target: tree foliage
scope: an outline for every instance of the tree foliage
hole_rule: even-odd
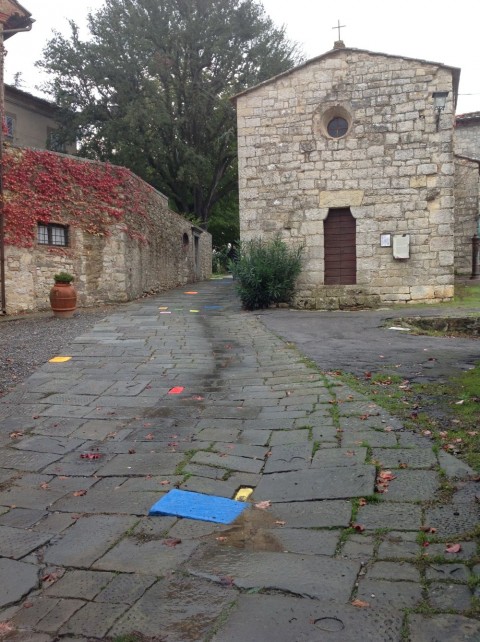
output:
[[[80,140],[80,154],[88,157],[125,165],[168,196],[173,207],[182,213],[192,215],[206,224],[212,211],[224,200],[228,202],[237,185],[235,112],[229,97],[244,89],[284,71],[300,60],[296,46],[288,41],[283,28],[276,28],[259,2],[252,0],[106,0],[104,7],[89,17],[90,40],[82,40],[76,25],[71,21],[71,33],[68,39],[57,32],[44,49],[44,59],[38,64],[52,75],[46,88],[62,109],[62,133],[65,141]]]

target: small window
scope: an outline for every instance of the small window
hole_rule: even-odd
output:
[[[333,138],[341,138],[347,133],[348,129],[348,125],[347,121],[343,118],[337,116],[330,120],[327,126],[327,131],[329,135]]]
[[[39,244],[58,246],[68,246],[68,227],[54,224],[46,224],[38,223],[38,234],[37,236]]]
[[[6,139],[10,139],[10,140],[14,138],[15,130],[15,117],[11,115],[7,115],[5,116],[4,127],[4,134]]]
[[[48,127],[47,130],[47,149],[51,151],[62,153],[66,153],[66,146],[59,133],[58,130]]]

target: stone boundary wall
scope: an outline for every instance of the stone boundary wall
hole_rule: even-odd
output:
[[[480,213],[480,161],[475,161],[464,158],[456,157],[455,162],[455,266],[456,275],[470,276],[472,269],[472,236],[478,232],[477,223]]]
[[[74,285],[78,291],[78,306],[92,306],[98,304],[130,301],[149,293],[160,292],[189,283],[210,278],[212,250],[211,235],[196,227],[188,220],[169,209],[167,198],[129,172],[138,191],[124,200],[130,204],[119,216],[113,217],[106,233],[90,233],[82,227],[77,227],[74,207],[49,222],[69,226],[69,246],[60,248],[35,243],[29,248],[6,245],[5,255],[7,313],[11,314],[49,309],[49,293],[53,283],[53,274],[66,270],[75,276]],[[137,199],[147,203],[149,216],[139,215],[133,205]],[[89,212],[94,222],[97,214],[94,207]],[[77,163],[91,162],[76,158]]]
[[[305,259],[296,302],[297,307],[315,308],[386,303],[432,302],[451,299],[454,290],[454,191],[452,69],[432,63],[345,49],[333,52],[239,95],[236,99],[239,137],[240,222],[242,240],[278,234],[290,244],[305,244]],[[323,223],[330,208],[350,208],[357,227],[357,285],[332,288],[324,285],[324,244]],[[393,259],[392,248],[379,246],[382,233],[410,234],[410,259]],[[324,131],[331,113],[349,120],[349,131],[343,138],[330,138]],[[437,125],[432,95],[435,91],[449,91],[447,103]]]

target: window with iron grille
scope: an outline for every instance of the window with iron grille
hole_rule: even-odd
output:
[[[54,224],[48,224],[38,223],[38,231],[37,238],[39,244],[57,246],[68,246],[68,227],[66,226]]]
[[[15,117],[9,114],[5,115],[5,126],[4,130],[5,136],[8,139],[13,139],[15,131]]]

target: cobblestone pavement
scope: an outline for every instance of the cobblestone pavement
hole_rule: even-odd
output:
[[[179,289],[129,306],[109,316],[70,345],[67,362],[46,364],[0,401],[0,639],[30,642],[117,640],[135,631],[136,639],[163,642],[313,642],[388,641],[431,642],[480,640],[478,613],[480,563],[471,533],[479,523],[472,470],[450,455],[433,451],[430,441],[404,430],[399,422],[367,400],[308,366],[298,351],[266,329],[257,316],[241,312],[228,279],[198,284],[196,295]],[[172,488],[232,498],[240,487],[255,488],[250,504],[237,521],[229,526],[172,517],[147,517],[148,509]]]

